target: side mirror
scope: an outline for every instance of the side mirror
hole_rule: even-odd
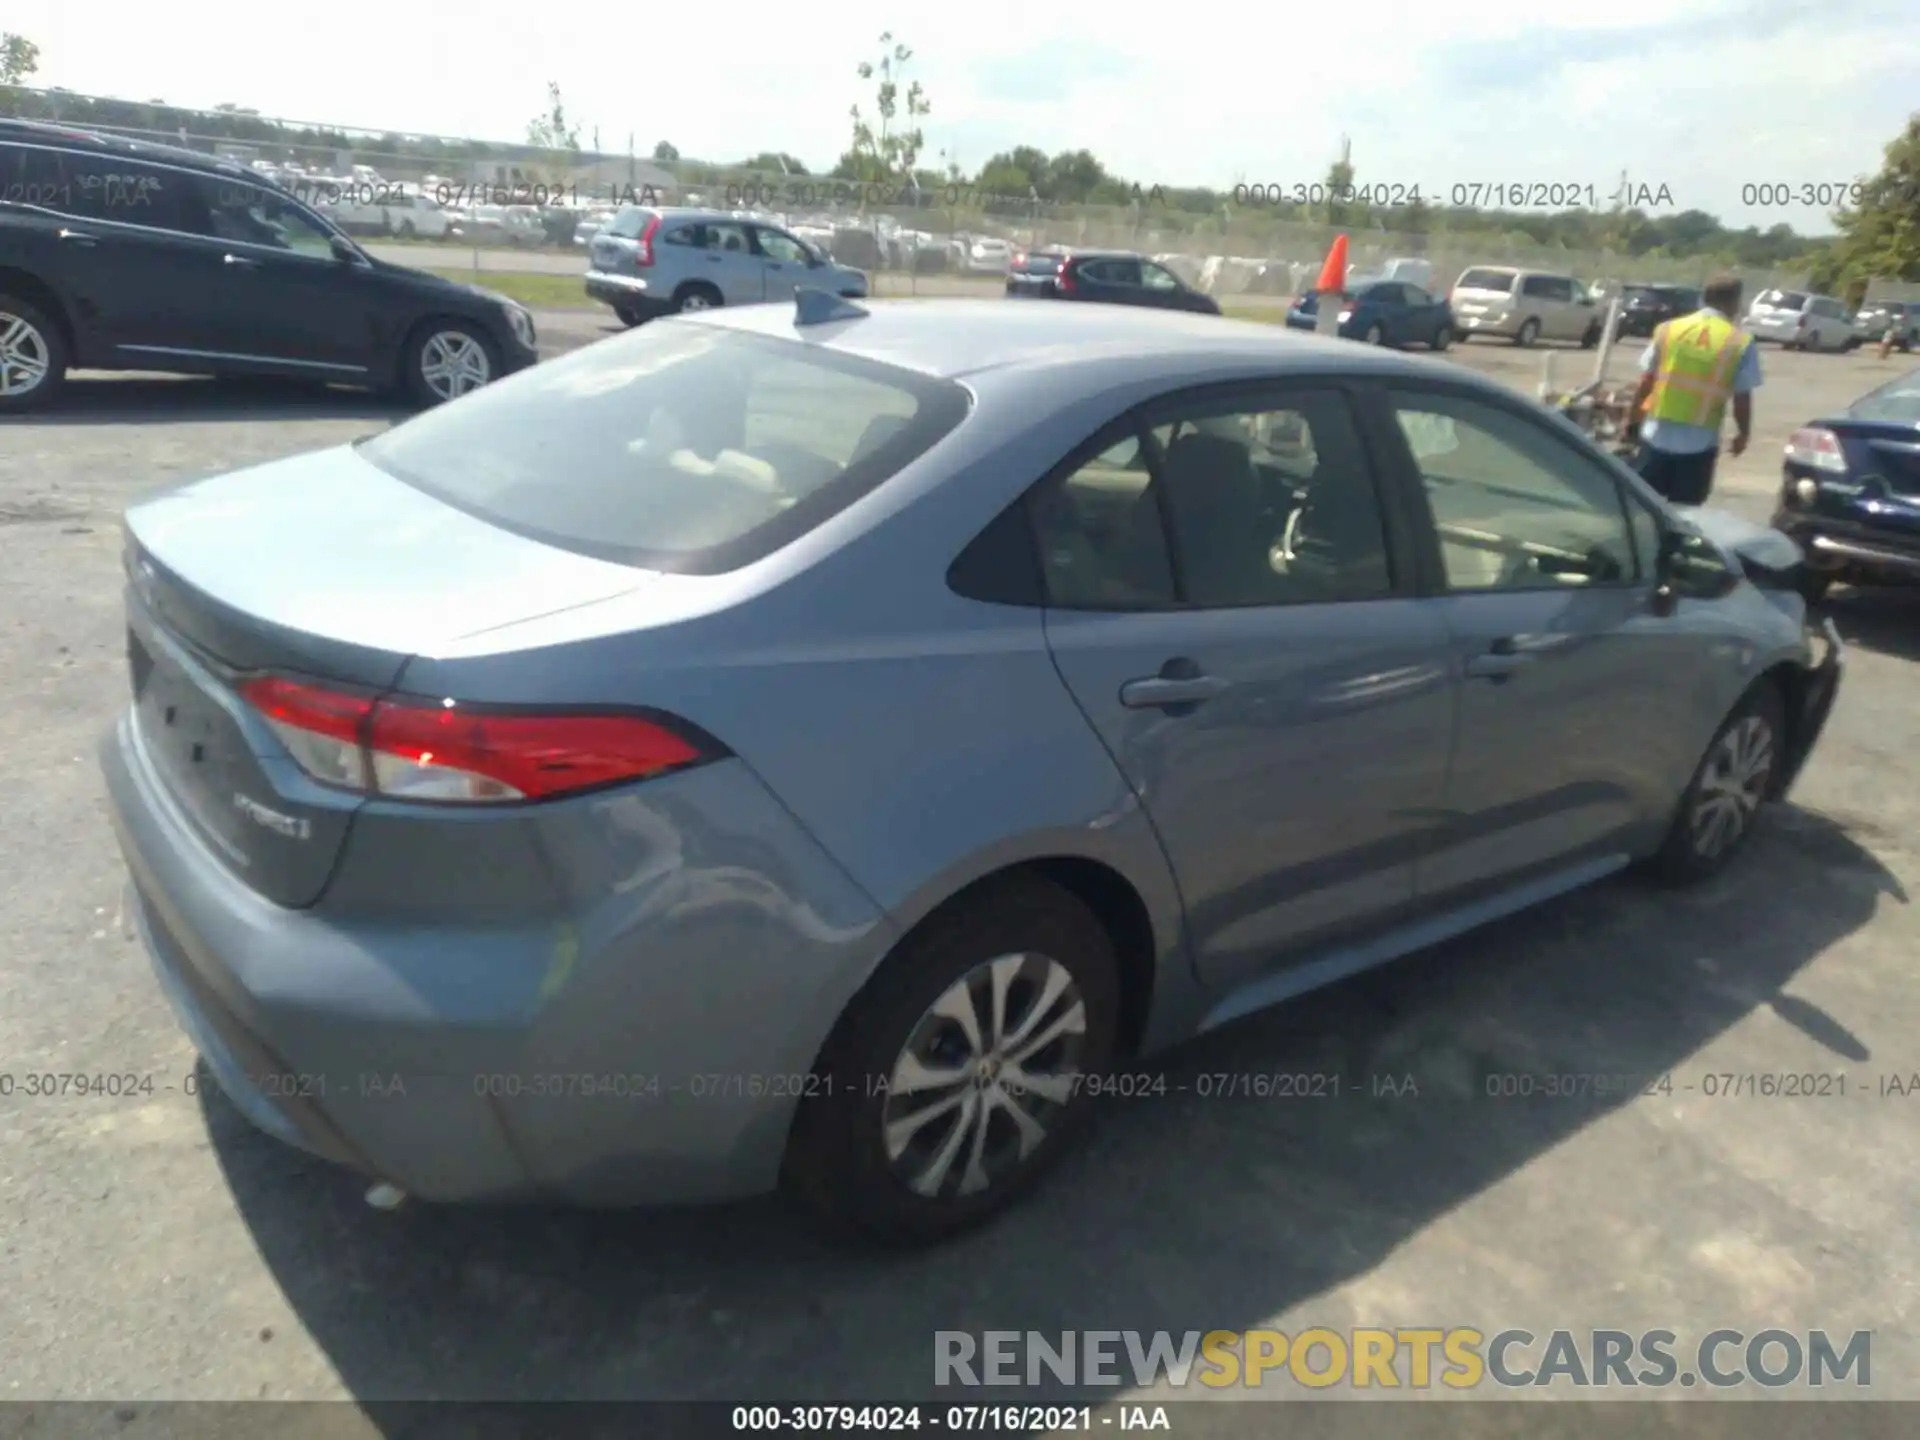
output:
[[[356,264],[360,262],[361,255],[357,248],[346,238],[337,235],[331,238],[330,246],[333,257],[341,263]]]
[[[1736,563],[1704,536],[1671,529],[1663,532],[1656,572],[1656,599],[1663,613],[1669,613],[1679,598],[1711,600],[1722,598],[1736,589],[1742,577]]]

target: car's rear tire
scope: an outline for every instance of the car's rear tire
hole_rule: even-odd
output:
[[[1583,335],[1580,343],[1582,349],[1591,349],[1596,347],[1601,337],[1604,328],[1600,321],[1596,321],[1591,324]]]
[[[696,312],[721,307],[724,299],[718,290],[706,283],[695,282],[682,286],[675,294],[671,303],[674,313]]]
[[[1651,869],[1659,879],[1675,885],[1700,882],[1722,871],[1749,840],[1761,811],[1775,794],[1775,779],[1786,762],[1786,708],[1779,685],[1765,677],[1746,694],[1717,731],[1695,771]]]
[[[1527,319],[1519,328],[1514,337],[1513,343],[1519,348],[1529,348],[1535,343],[1540,332],[1540,323],[1534,319]]]
[[[1447,350],[1453,341],[1453,333],[1450,327],[1443,325],[1436,331],[1432,341],[1432,349],[1438,353]]]
[[[444,318],[425,321],[410,334],[402,355],[402,380],[408,394],[415,403],[428,408],[460,397],[486,385],[500,374],[500,359],[493,339],[472,322]]]
[[[633,328],[643,323],[646,318],[645,314],[636,308],[631,306],[618,305],[613,308],[617,317],[627,328]]]
[[[1119,1045],[1122,1006],[1118,965],[1106,929],[1080,899],[1043,879],[1019,877],[992,884],[932,917],[897,949],[841,1016],[814,1069],[817,1086],[797,1111],[783,1170],[783,1186],[830,1234],[890,1246],[932,1243],[983,1223],[1029,1192],[1077,1134]]]
[[[1365,343],[1374,346],[1384,346],[1386,342],[1386,334],[1383,326],[1377,322],[1368,327],[1363,336]]]
[[[64,384],[71,357],[63,329],[33,302],[7,295],[0,295],[0,414],[23,413],[44,407],[52,401]]]

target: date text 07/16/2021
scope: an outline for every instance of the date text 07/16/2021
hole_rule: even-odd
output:
[[[1632,183],[1604,188],[1590,181],[1492,179],[1433,186],[1420,183],[1376,182],[1333,186],[1324,182],[1269,182],[1236,184],[1232,192],[1233,204],[1249,208],[1308,207],[1336,204],[1392,207],[1418,205],[1461,209],[1552,210],[1672,207],[1675,201],[1667,184]]]

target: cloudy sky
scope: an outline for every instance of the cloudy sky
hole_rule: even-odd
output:
[[[555,79],[579,121],[610,150],[668,139],[689,157],[729,160],[775,148],[824,169],[847,144],[848,106],[871,95],[852,72],[889,26],[916,49],[910,71],[932,99],[927,156],[947,152],[969,170],[1012,144],[1091,149],[1114,170],[1145,185],[1315,182],[1350,135],[1358,181],[1420,186],[1430,200],[1457,185],[1560,183],[1612,193],[1620,177],[1736,224],[1790,223],[1805,234],[1830,229],[1823,206],[1743,204],[1743,186],[1840,184],[1878,168],[1882,149],[1920,100],[1911,72],[1915,0],[1620,0],[1545,17],[1537,0],[1382,1],[1334,14],[1332,29],[1318,33],[1311,5],[1103,8],[1058,5],[941,6],[744,0],[717,6],[336,0],[280,7],[225,0],[9,0],[0,24],[40,44],[42,84],[196,107],[229,102],[274,115],[366,127],[517,140]]]

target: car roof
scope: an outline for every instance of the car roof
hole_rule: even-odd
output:
[[[1128,362],[1141,378],[1164,377],[1177,384],[1183,369],[1201,371],[1242,362],[1276,374],[1477,379],[1460,367],[1376,347],[1295,332],[1280,326],[1196,314],[1105,305],[1064,306],[985,302],[963,299],[856,301],[865,318],[797,327],[794,307],[773,304],[703,312],[688,322],[789,339],[951,380],[993,370],[1018,370],[1064,378],[1083,364],[1111,380],[1116,362]]]
[[[94,130],[81,126],[70,126],[32,120],[0,119],[0,141],[94,149],[210,173],[242,176],[258,184],[272,184],[271,180],[241,162],[185,148]]]

